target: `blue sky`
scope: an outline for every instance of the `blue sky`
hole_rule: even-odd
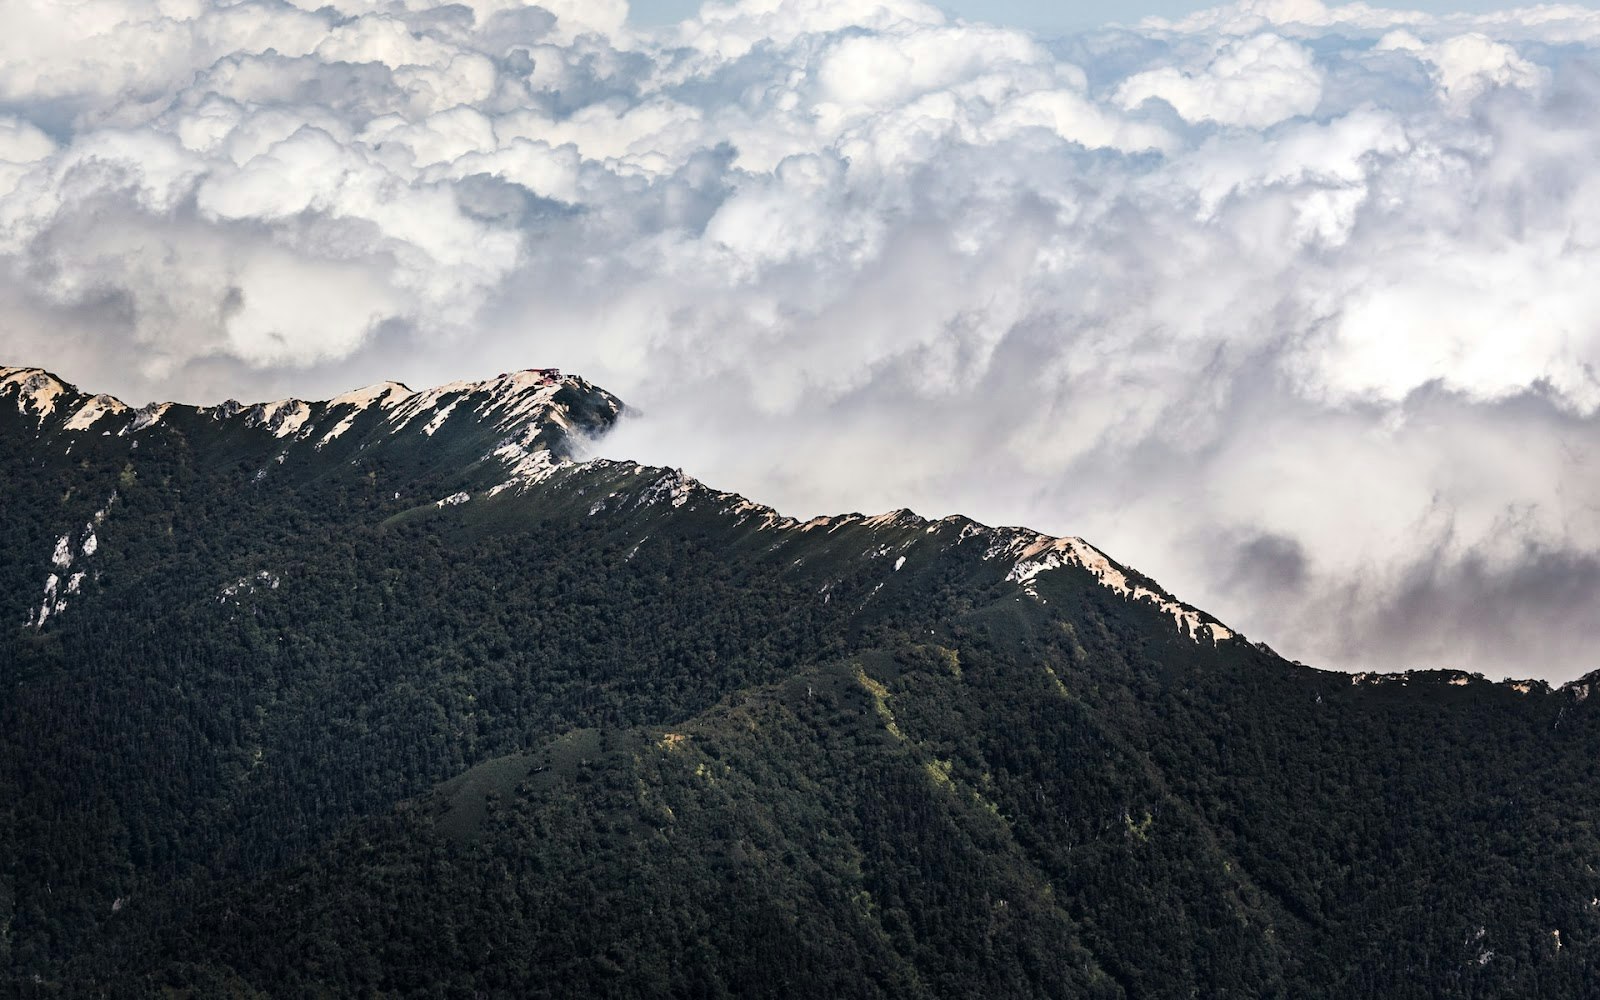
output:
[[[1114,0],[1088,0],[1070,3],[1062,0],[948,0],[937,5],[958,16],[1047,33],[1075,31],[1107,23],[1130,23],[1146,16],[1174,17],[1217,5],[1218,0],[1152,0],[1131,4]],[[672,22],[692,15],[700,5],[700,0],[630,0],[632,16],[636,22],[651,24]],[[1378,0],[1372,6],[1388,6],[1439,13],[1460,11],[1481,12],[1512,6],[1533,6],[1532,2],[1525,4],[1496,3],[1492,0],[1424,0],[1386,3]],[[1595,6],[1589,2],[1578,6]]]

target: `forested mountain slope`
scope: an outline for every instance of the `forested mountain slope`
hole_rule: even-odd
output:
[[[531,371],[419,392],[388,383],[322,402],[131,409],[33,369],[0,369],[0,962],[6,991],[25,995],[330,996],[1590,996],[1600,981],[1600,729],[1587,680],[1557,690],[1442,672],[1346,677],[1285,662],[1079,540],[899,513],[795,521],[671,471],[594,458],[622,404],[582,379]]]

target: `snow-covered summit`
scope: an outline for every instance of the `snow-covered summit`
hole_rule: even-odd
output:
[[[360,424],[367,434],[415,434],[431,439],[447,425],[493,435],[496,448],[509,442],[525,449],[535,445],[560,453],[562,442],[574,434],[592,435],[608,428],[622,410],[621,401],[583,379],[551,369],[526,369],[479,381],[455,381],[417,392],[398,382],[382,382],[349,391],[320,402],[291,398],[250,404],[231,400],[206,406],[156,402],[137,409],[107,394],[88,394],[46,370],[30,367],[0,367],[0,408],[9,402],[26,428],[37,435],[90,433],[127,436],[170,425],[182,415],[202,416],[215,423],[254,429],[291,444],[304,442],[319,450],[339,440]]]
[[[0,398],[15,395],[16,409],[19,414],[36,417],[41,426],[46,417],[55,412],[58,400],[63,394],[76,391],[52,374],[40,368],[22,368],[0,367]]]

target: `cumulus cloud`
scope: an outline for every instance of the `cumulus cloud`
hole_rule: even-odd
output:
[[[744,0],[709,3],[682,25],[634,29],[622,2],[477,0],[17,0],[0,9],[0,300],[6,363],[46,363],[87,386],[135,398],[318,395],[387,377],[425,384],[518,366],[560,364],[609,385],[641,410],[605,447],[610,453],[672,464],[796,513],[911,506],[1083,535],[1249,634],[1306,661],[1351,668],[1445,666],[1563,678],[1600,666],[1600,521],[1593,512],[1600,456],[1600,302],[1589,277],[1600,264],[1600,13],[1572,6],[1447,16],[1300,0],[1260,0],[1056,40],[950,18],[918,0]]]
[[[1476,99],[1489,89],[1504,86],[1533,90],[1543,83],[1547,74],[1542,68],[1519,56],[1512,46],[1496,41],[1479,32],[1456,35],[1431,44],[1424,42],[1405,30],[1397,30],[1386,35],[1378,41],[1377,49],[1402,51],[1414,54],[1426,63],[1448,106],[1458,113],[1467,113]]]
[[[1204,67],[1191,71],[1166,66],[1129,76],[1115,91],[1115,100],[1127,109],[1151,99],[1165,100],[1184,119],[1191,122],[1211,122],[1259,129],[1313,113],[1321,98],[1322,76],[1310,51],[1271,32],[1225,41]]]

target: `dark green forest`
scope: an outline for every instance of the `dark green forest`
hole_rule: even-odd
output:
[[[902,513],[795,522],[669,471],[593,457],[622,404],[579,378],[534,387],[503,378],[400,404],[307,403],[303,429],[249,406],[117,413],[69,427],[88,397],[41,374],[0,380],[0,993],[42,997],[1575,997],[1600,996],[1600,722],[1587,680],[1557,689],[1440,671],[1353,677],[1301,666],[1241,637],[1192,629],[1071,561],[1016,582],[1030,533]]]

